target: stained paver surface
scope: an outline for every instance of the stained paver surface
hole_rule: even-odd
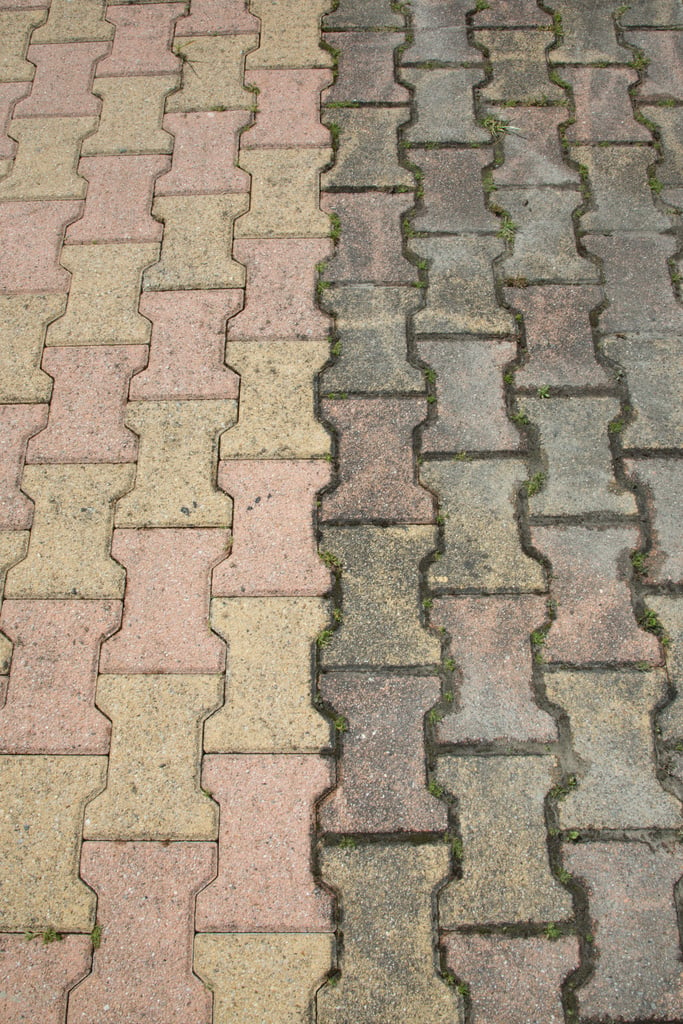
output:
[[[682,470],[683,2],[675,0],[161,0],[0,0],[0,1024],[658,1024],[683,1021],[683,819],[683,619]]]

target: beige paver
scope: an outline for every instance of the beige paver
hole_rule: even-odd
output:
[[[254,94],[245,88],[243,83],[245,54],[257,44],[257,36],[249,34],[215,35],[182,37],[175,40],[174,52],[183,58],[182,88],[168,99],[166,113],[197,111],[201,110],[249,108],[254,104]]]
[[[49,327],[46,337],[46,345],[147,344],[150,337],[151,323],[138,313],[140,282],[144,269],[158,260],[159,245],[150,243],[115,243],[98,245],[90,244],[63,246],[60,262],[73,274],[65,316]]]
[[[7,133],[18,142],[17,152],[10,174],[0,182],[0,199],[19,199],[28,200],[51,199],[81,199],[85,197],[88,183],[78,174],[76,169],[81,141],[97,126],[97,119],[92,117],[31,117],[12,120]]]
[[[113,522],[113,502],[129,489],[133,482],[134,467],[127,465],[32,465],[25,468],[21,486],[36,504],[27,558],[8,573],[4,596],[16,598],[119,598],[123,596],[124,570],[109,555]]]
[[[258,50],[247,58],[247,68],[332,67],[332,55],[320,47],[319,25],[321,16],[330,9],[330,0],[251,0],[249,7],[251,12],[260,19],[261,32]]]
[[[228,599],[215,598],[211,603],[211,626],[228,644],[229,657],[225,704],[206,721],[204,732],[204,750],[211,752],[231,753],[248,752],[316,752],[330,744],[330,726],[311,704],[311,649],[316,637],[330,619],[326,602],[318,598],[294,597],[233,597]]]
[[[32,29],[42,23],[45,17],[45,8],[23,10],[0,10],[0,82],[32,81],[36,67],[24,58]]]
[[[243,266],[231,258],[234,220],[248,209],[249,201],[247,194],[164,196],[155,198],[152,213],[165,224],[160,262],[145,273],[144,288],[152,290],[197,289],[224,289],[244,287],[245,275]]]
[[[93,92],[103,100],[99,126],[96,132],[84,142],[82,152],[84,156],[128,153],[145,154],[172,152],[173,144],[172,136],[162,128],[164,104],[169,93],[177,87],[178,75],[159,75],[155,76],[126,76],[107,78],[96,78],[93,87]]]
[[[35,30],[31,38],[32,43],[58,43],[66,41],[87,40],[110,40],[114,34],[114,26],[104,20],[106,0],[51,0],[47,21],[39,28]]]
[[[106,758],[81,756],[58,757],[2,755],[0,759],[0,787],[3,797],[0,813],[0,851],[4,867],[0,888],[0,929],[11,932],[42,931],[53,928],[57,931],[90,931],[94,925],[95,895],[79,878],[78,868],[84,805],[103,787],[106,776]]]
[[[204,934],[195,936],[194,954],[194,969],[214,993],[213,1024],[230,1024],[235,1021],[245,1024],[259,1024],[266,1019],[272,1024],[308,1024],[313,996],[329,969],[333,943],[333,935],[317,934]]]
[[[319,179],[321,169],[331,161],[332,150],[328,148],[298,149],[284,149],[243,151],[240,156],[240,166],[252,175],[251,202],[248,214],[240,218],[235,227],[235,237],[327,237],[330,232],[330,219],[319,207]]]
[[[222,701],[223,681],[222,676],[139,675],[135,676],[100,676],[97,686],[96,704],[112,719],[112,737],[106,790],[88,806],[84,834],[85,839],[136,840],[212,840],[217,837],[218,807],[200,789],[201,732],[203,720]]]
[[[278,458],[293,459],[322,457],[330,451],[331,439],[315,415],[313,400],[313,383],[315,377],[329,356],[329,341],[306,342],[272,341],[266,345],[249,342],[229,342],[226,349],[226,363],[240,374],[239,421],[221,437],[221,459],[252,458]]]
[[[236,419],[236,403],[232,401],[208,401],[130,402],[125,423],[141,436],[134,489],[119,502],[116,513],[116,527],[168,527],[201,526],[229,527],[232,519],[232,500],[215,486],[218,460],[218,438]]]

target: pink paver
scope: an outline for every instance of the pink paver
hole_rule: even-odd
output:
[[[595,355],[589,314],[604,298],[601,288],[589,286],[545,285],[505,289],[506,303],[523,314],[526,337],[527,361],[514,373],[517,386],[549,385],[590,386],[607,383],[609,379],[605,371],[598,363]]]
[[[174,136],[172,168],[157,181],[155,192],[156,196],[171,195],[211,194],[249,191],[251,177],[237,166],[237,153],[241,129],[248,125],[251,114],[244,110],[223,111],[204,111],[166,114],[163,120],[163,127]]]
[[[30,438],[43,428],[47,420],[48,405],[41,404],[34,405],[0,405],[0,530],[22,530],[30,528],[33,515],[33,504],[20,489],[21,478],[27,444]]]
[[[242,136],[240,144],[243,149],[259,147],[324,147],[330,145],[330,131],[320,123],[320,92],[333,81],[331,71],[323,69],[302,69],[274,70],[250,71],[247,76],[248,83],[258,88],[258,113],[254,126]]]
[[[109,44],[105,42],[64,42],[56,44],[45,44],[33,45],[28,48],[28,59],[36,65],[36,71],[30,95],[15,106],[14,117],[49,116],[82,116],[99,115],[102,101],[91,92],[95,63],[108,52]]]
[[[645,79],[638,91],[639,102],[671,97],[683,100],[683,40],[680,31],[643,31],[627,33],[626,42],[643,49],[649,61],[646,71]]]
[[[246,340],[264,341],[270,338],[280,340],[317,338],[327,336],[330,324],[329,318],[322,314],[315,302],[315,265],[329,257],[332,249],[332,240],[316,238],[288,239],[239,239],[234,244],[233,255],[236,260],[246,265],[248,285],[245,309],[229,323],[228,335],[229,341]]]
[[[336,712],[346,720],[337,787],[323,800],[319,808],[318,819],[321,829],[332,832],[439,832],[447,829],[447,807],[428,792],[424,756],[424,715],[440,698],[440,680],[435,677],[339,674],[321,676],[320,693]]]
[[[443,232],[492,231],[495,222],[493,213],[486,207],[482,183],[483,168],[490,160],[490,153],[485,148],[469,150],[447,149],[428,150],[419,148],[413,158],[423,173],[422,185],[424,193],[422,207],[410,220],[416,231]]]
[[[169,158],[161,155],[105,155],[81,158],[78,168],[79,174],[88,180],[88,188],[83,217],[67,228],[66,242],[160,242],[163,234],[162,225],[151,216],[152,196],[156,177],[171,165]]]
[[[423,398],[384,398],[366,397],[333,401],[328,399],[322,403],[324,419],[329,420],[338,433],[339,463],[338,483],[334,490],[322,498],[322,517],[326,520],[360,521],[369,518],[411,523],[430,523],[434,521],[434,504],[431,494],[414,482],[412,437],[416,424],[426,415],[426,404]]]
[[[433,626],[444,627],[450,637],[448,649],[461,679],[456,687],[454,710],[437,725],[438,742],[468,743],[502,740],[549,742],[557,738],[556,726],[550,716],[539,708],[534,699],[530,634],[541,626],[546,616],[545,600],[541,597],[496,595],[496,596],[436,598],[430,620]]]
[[[657,637],[638,628],[632,607],[628,580],[630,576],[629,552],[640,547],[638,532],[634,527],[612,528],[555,525],[551,527],[533,526],[532,531],[532,544],[551,561],[552,578],[551,593],[557,604],[557,618],[552,624],[544,646],[544,659],[549,662],[582,664],[617,660],[621,662],[639,661],[660,662]]]
[[[645,126],[636,122],[628,88],[638,80],[638,73],[631,68],[619,67],[598,68],[594,67],[562,67],[561,76],[572,87],[575,106],[575,121],[566,128],[566,135],[568,142],[633,141],[652,141],[652,136]]]
[[[220,805],[220,856],[218,879],[197,897],[197,931],[227,932],[318,932],[331,930],[331,898],[316,886],[311,872],[310,833],[313,826],[313,804],[331,782],[330,762],[316,755],[298,755],[254,754],[250,755],[206,755],[201,781]]]
[[[506,0],[505,4],[494,4],[475,13],[474,18],[475,27],[492,26],[498,26],[531,27],[539,25],[548,25],[548,15],[539,9],[534,0]]]
[[[208,627],[210,570],[225,554],[229,536],[223,529],[119,529],[114,531],[111,555],[125,566],[127,573],[126,596],[121,630],[102,647],[100,671],[107,674],[161,673],[209,674],[223,672],[225,667],[225,645]]]
[[[325,33],[325,42],[338,52],[338,65],[336,79],[332,87],[323,98],[324,103],[351,103],[359,101],[382,103],[408,103],[410,98],[408,90],[397,82],[393,59],[394,49],[404,41],[404,36],[392,33],[359,31],[355,32],[346,31],[342,33]]]
[[[31,83],[27,82],[11,82],[7,83],[0,83],[0,158],[11,158],[14,154],[17,143],[6,134],[6,130],[10,122],[10,116],[14,104],[30,91]]]
[[[563,1024],[565,1019],[561,998],[561,985],[568,974],[579,966],[578,940],[573,937],[562,938],[553,942],[544,937],[520,937],[510,938],[500,935],[462,935],[455,933],[445,939],[448,966],[462,982],[468,985],[472,1008],[473,1020],[488,1024],[527,1024],[531,1021],[541,1021],[545,1024]]]
[[[675,844],[656,849],[641,843],[589,843],[568,847],[565,856],[565,865],[588,888],[588,904],[597,955],[594,975],[577,993],[582,1018],[632,1021],[644,1019],[680,1020],[683,1016],[683,978],[674,889],[683,872],[683,860]]]
[[[246,10],[245,0],[193,0],[190,15],[179,20],[176,27],[176,36],[248,33],[259,32],[259,20]]]
[[[228,290],[146,292],[141,295],[140,311],[153,323],[148,367],[131,380],[130,400],[200,399],[215,400],[238,398],[239,377],[224,365],[226,321],[242,307],[243,293],[241,289]]]
[[[403,256],[400,220],[409,205],[405,196],[371,192],[350,194],[338,193],[324,196],[321,206],[326,212],[338,214],[343,228],[334,255],[325,268],[324,276],[336,282],[348,281],[357,282],[371,281],[383,284],[408,284],[418,279],[418,269]]]
[[[0,250],[4,257],[0,264],[0,292],[68,292],[70,276],[58,263],[65,227],[79,216],[84,204],[79,201],[56,201],[15,201],[2,204],[2,217],[0,221]]]
[[[576,172],[563,158],[558,129],[558,124],[569,119],[565,107],[515,107],[504,118],[509,121],[511,128],[504,136],[504,161],[501,166],[495,168],[493,173],[495,185],[529,185],[576,184]]]
[[[237,460],[219,463],[218,482],[220,487],[232,496],[234,502],[233,525],[234,536],[231,554],[214,570],[212,591],[215,596],[315,596],[325,594],[330,588],[330,574],[318,557],[313,530],[313,509],[315,494],[330,481],[330,468],[327,462],[312,460]]]
[[[82,845],[81,875],[98,893],[98,921],[102,926],[101,946],[93,955],[93,972],[70,994],[67,1024],[130,1024],[144,1020],[146,1024],[204,1024],[211,1019],[211,995],[192,972],[193,912],[194,895],[216,874],[216,847],[213,843],[87,842]]]
[[[109,747],[110,721],[95,708],[95,692],[100,643],[118,627],[121,615],[120,602],[73,600],[4,600],[0,617],[0,628],[15,643],[5,707],[0,713],[0,752],[16,754],[106,754]]]
[[[3,980],[0,992],[0,1018],[4,1024],[27,1024],[31,1021],[38,1021],[42,1024],[63,1024],[66,1017],[67,999],[70,989],[89,972],[91,959],[91,941],[88,935],[66,935],[59,941],[44,945],[39,936],[30,941],[20,934],[0,934],[0,974]]]
[[[128,386],[132,374],[144,367],[147,359],[147,346],[87,346],[46,348],[41,366],[55,379],[47,428],[29,443],[27,463],[115,463],[135,461],[138,447],[137,436],[124,426]]]
[[[176,72],[180,67],[180,60],[171,50],[174,23],[185,12],[185,3],[163,3],[138,5],[126,4],[116,5],[108,4],[106,14],[107,20],[116,26],[111,52],[107,58],[101,62],[97,69],[98,77],[110,76]]]

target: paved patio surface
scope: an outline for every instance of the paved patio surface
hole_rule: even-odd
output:
[[[683,5],[680,0],[411,0],[199,0],[109,3],[97,0],[0,0],[0,1024],[598,1024],[682,1021],[683,729],[682,361]]]

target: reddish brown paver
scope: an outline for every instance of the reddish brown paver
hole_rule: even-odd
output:
[[[628,8],[582,0],[411,0],[198,0],[134,3],[81,0],[0,0],[0,860],[0,1018],[10,1024],[485,1024],[674,1024],[683,1017],[679,925],[681,752],[680,347],[681,69],[679,0],[635,0]]]

